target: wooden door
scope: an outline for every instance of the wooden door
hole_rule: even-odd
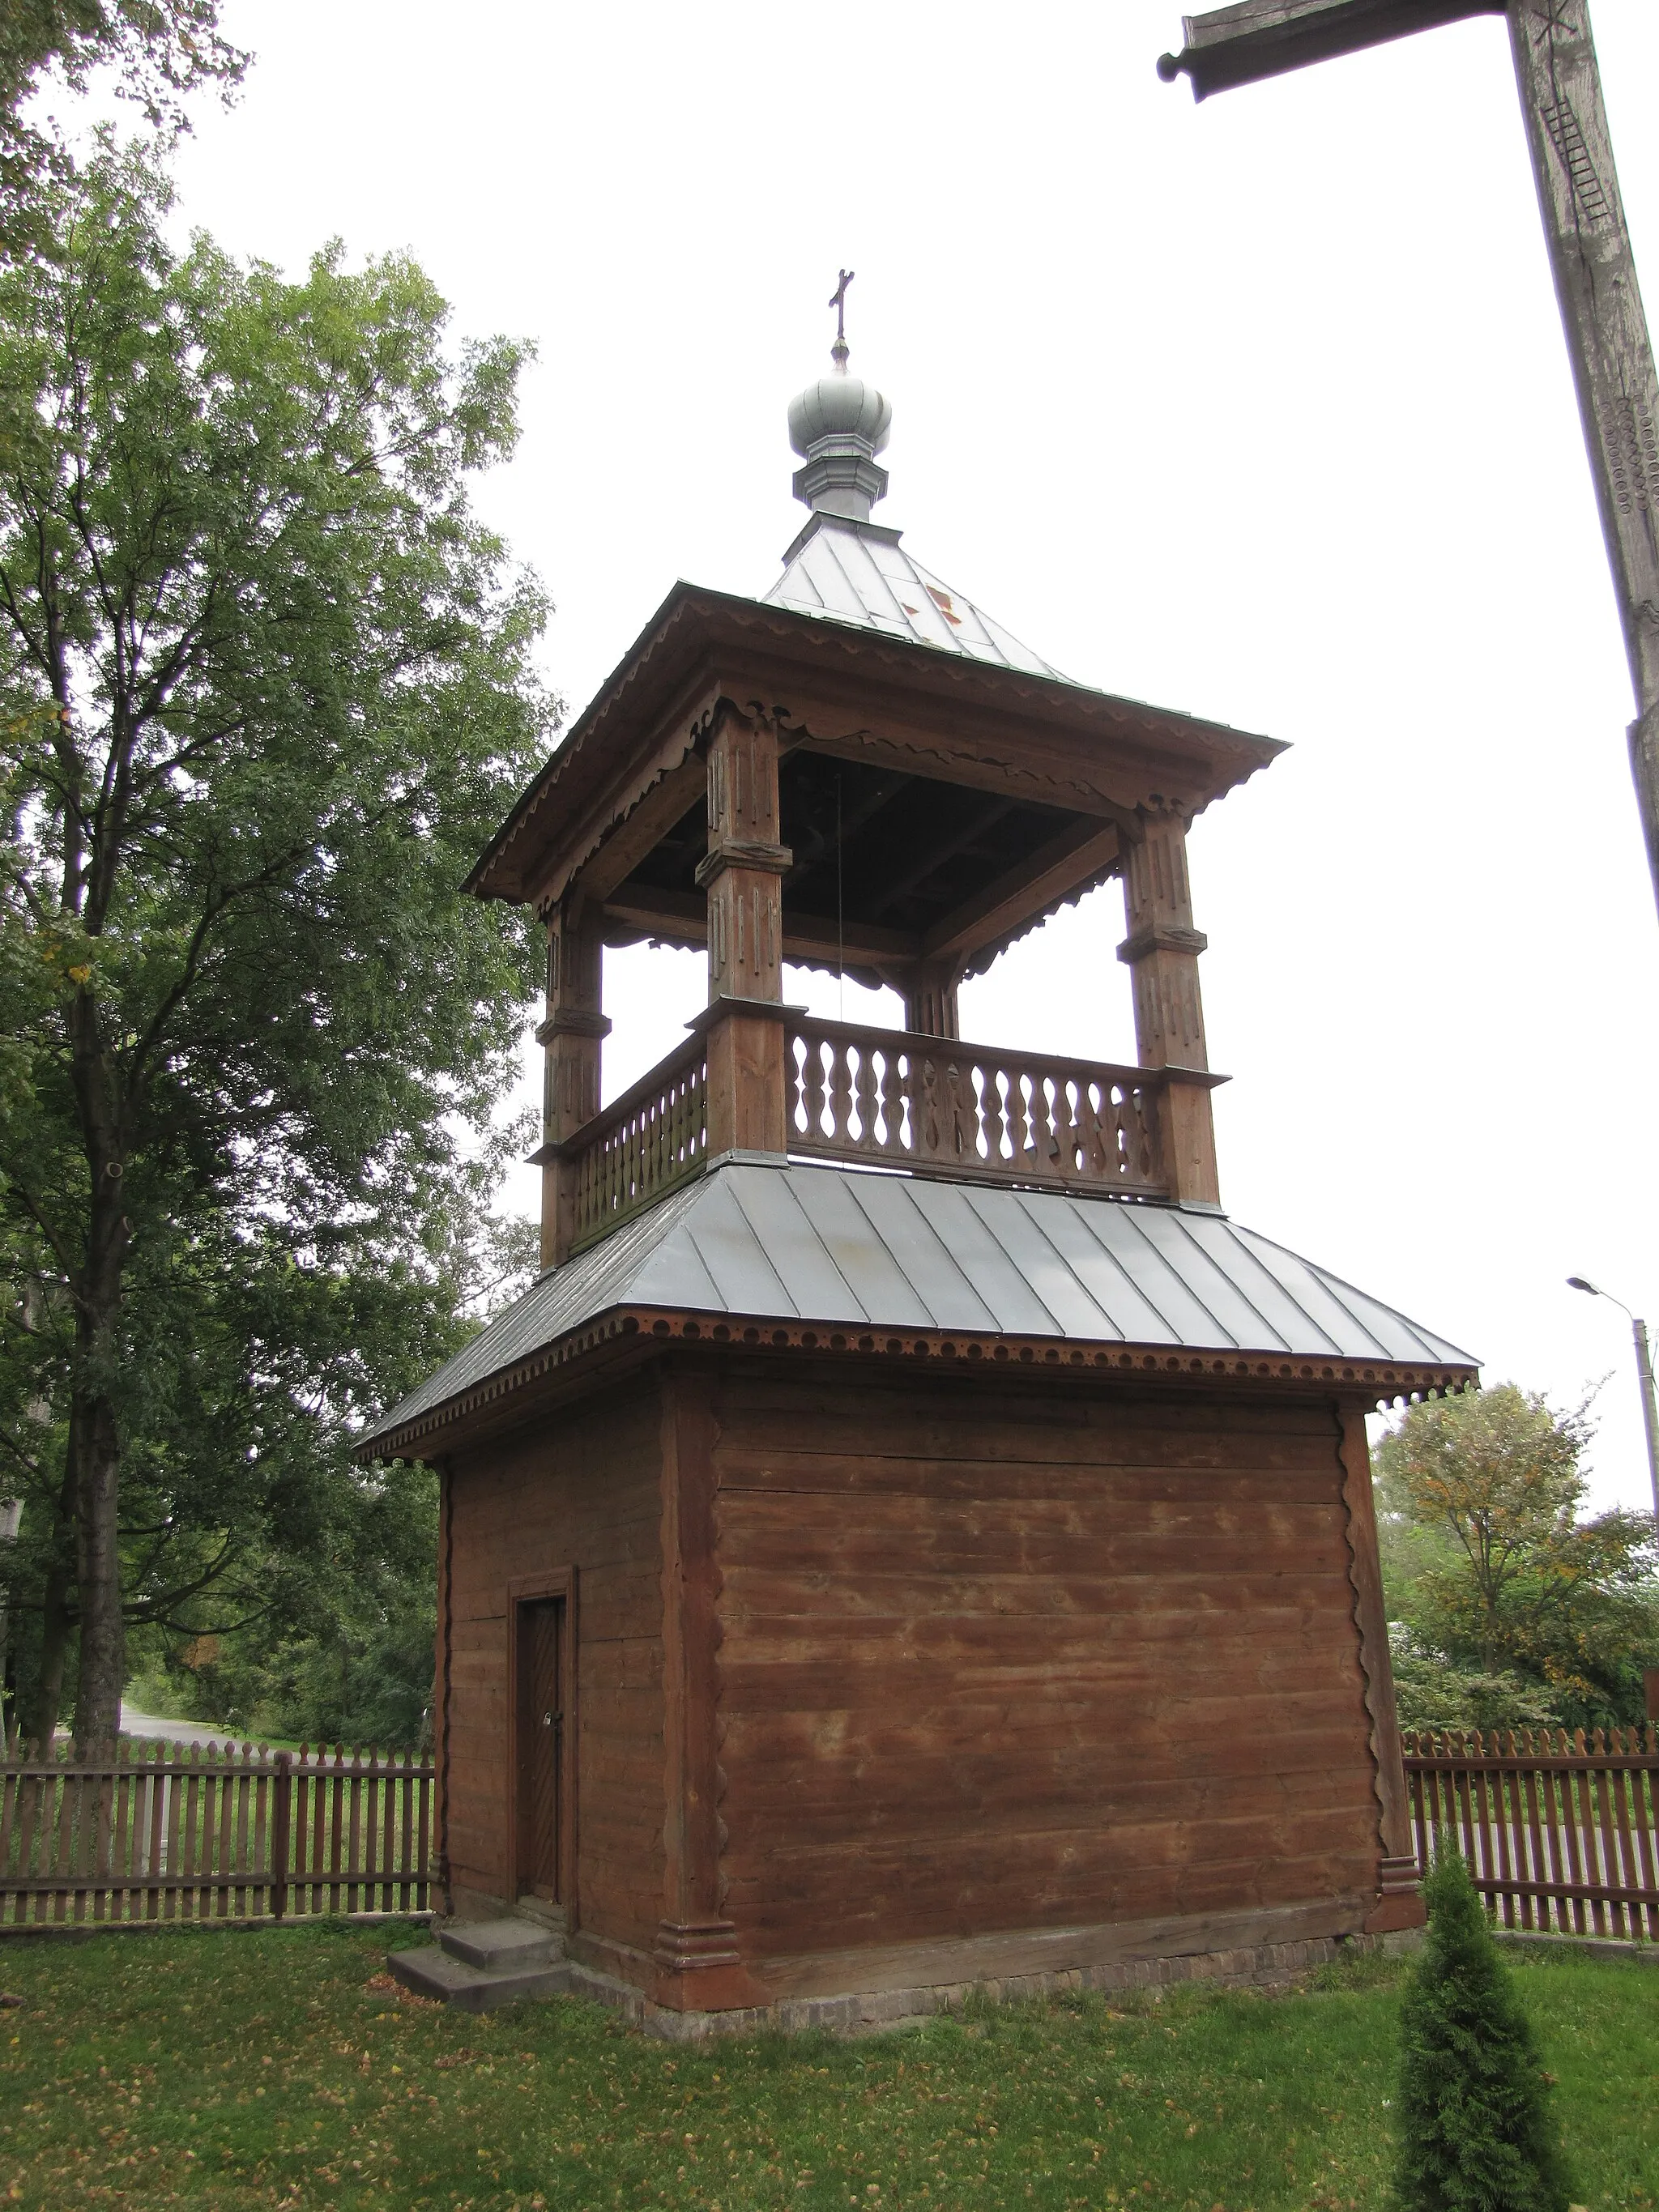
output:
[[[565,1599],[555,1596],[520,1601],[517,1609],[518,1763],[518,1891],[552,1902],[561,1902],[561,1871],[565,1813],[563,1780],[567,1685],[564,1680]]]

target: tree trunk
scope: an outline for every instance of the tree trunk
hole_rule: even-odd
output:
[[[67,1454],[64,1480],[54,1507],[51,1560],[43,1590],[43,1624],[38,1675],[27,1711],[21,1716],[19,1731],[21,1740],[49,1746],[59,1718],[69,1644],[74,1626],[70,1599],[75,1585],[73,1450]]]
[[[69,1466],[76,1521],[80,1646],[75,1728],[77,1743],[84,1747],[110,1744],[118,1732],[121,1696],[125,1685],[125,1643],[118,1524],[121,1443],[114,1394],[119,1359],[118,1314],[130,1235],[122,1187],[125,1164],[119,1083],[115,1061],[104,1043],[96,1000],[84,989],[73,1003],[70,1021],[74,1075],[90,1184],[84,1267],[75,1289],[76,1321],[71,1378]]]
[[[93,1382],[83,1399],[84,1418],[71,1429],[80,1436],[76,1469],[76,1571],[81,1628],[75,1731],[77,1747],[100,1747],[112,1743],[118,1732],[121,1699],[125,1684],[125,1637],[118,1534],[120,1447],[114,1411],[106,1391]],[[101,1346],[89,1363],[96,1374],[108,1354]]]

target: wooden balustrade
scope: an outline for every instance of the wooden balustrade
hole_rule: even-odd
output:
[[[789,1150],[804,1156],[892,1164],[926,1176],[1155,1198],[1168,1194],[1158,1136],[1159,1072],[974,1046],[950,1039],[794,1018],[787,1030]]]
[[[592,1243],[702,1170],[707,1153],[706,1048],[703,1038],[694,1036],[572,1139],[566,1151],[575,1155],[575,1183],[571,1250]]]
[[[893,1164],[925,1176],[1153,1199],[1169,1194],[1160,1153],[1158,1107],[1164,1072],[976,1047],[931,1036],[822,1021],[792,1013],[786,1023],[786,1124],[791,1156]],[[589,1246],[702,1170],[708,1158],[706,1047],[695,1036],[558,1150],[574,1170],[572,1252]]]

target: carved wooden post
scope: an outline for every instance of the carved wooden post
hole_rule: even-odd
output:
[[[1378,1864],[1376,1904],[1364,1925],[1370,1934],[1422,1926],[1427,1916],[1420,1891],[1415,1844],[1398,1725],[1364,1404],[1339,1408],[1340,1445],[1354,1607],[1378,1806]]]
[[[726,1916],[720,1860],[724,1833],[719,1807],[724,1782],[719,1762],[718,1698],[719,1592],[714,1447],[716,1435],[712,1376],[670,1370],[664,1376],[662,1424],[662,1566],[664,1598],[665,1905],[654,1948],[655,2002],[681,2012],[766,2004],[769,1995],[743,1966],[733,1925]]]
[[[1184,823],[1177,813],[1152,815],[1143,809],[1139,815],[1139,836],[1125,841],[1123,873],[1127,937],[1117,955],[1131,969],[1139,1061],[1143,1066],[1207,1072],[1207,1057],[1197,963],[1208,941],[1193,925]],[[1210,1084],[1184,1083],[1172,1076],[1161,1091],[1159,1113],[1163,1172],[1172,1197],[1182,1202],[1219,1204]]]
[[[782,978],[781,879],[793,856],[779,841],[778,742],[775,723],[763,714],[744,715],[726,703],[708,742],[707,791],[708,847],[696,878],[708,893],[709,1009],[707,1016],[708,1153],[711,1161],[732,1152],[782,1156],[787,1146]]]
[[[905,1028],[910,1032],[953,1039],[960,1037],[957,995],[961,971],[948,963],[919,961],[904,976]]]
[[[568,1254],[573,1225],[576,1161],[555,1151],[598,1114],[600,1103],[602,1040],[612,1026],[602,1012],[602,947],[599,910],[577,896],[549,917],[547,1017],[537,1032],[544,1051],[543,1200],[541,1263],[544,1267],[561,1264]]]

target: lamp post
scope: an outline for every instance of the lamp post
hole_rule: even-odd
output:
[[[1606,1298],[1621,1308],[1631,1320],[1636,1354],[1656,1522],[1659,1526],[1659,1412],[1656,1408],[1650,1349],[1645,1322],[1614,1297],[1585,1278],[1575,1275],[1567,1279],[1568,1286],[1589,1295]]]

